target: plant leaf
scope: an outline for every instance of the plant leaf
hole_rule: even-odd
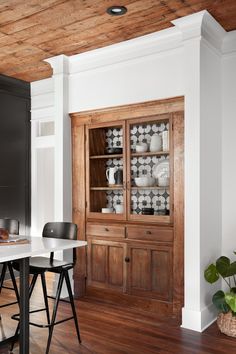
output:
[[[232,263],[231,263],[228,271],[228,275],[226,276],[232,276],[236,274],[236,261]]]
[[[219,275],[217,271],[216,266],[214,264],[210,264],[206,269],[204,273],[205,280],[210,283],[211,283],[211,284],[215,282],[219,279]]]
[[[225,295],[225,300],[228,305],[229,305],[230,309],[234,312],[236,312],[236,294],[231,292],[226,294]]]
[[[225,293],[221,290],[219,290],[213,295],[212,300],[213,304],[215,305],[217,309],[224,313],[228,312],[230,308],[227,303],[225,297]]]
[[[236,295],[236,287],[232,287],[230,290],[230,292],[235,293]]]
[[[218,272],[223,278],[228,277],[228,275],[230,267],[230,259],[228,257],[222,256],[221,257],[217,259],[216,264],[216,268]]]

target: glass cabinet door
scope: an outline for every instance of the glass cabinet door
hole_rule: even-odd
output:
[[[171,153],[171,132],[170,128],[171,122],[171,116],[166,114],[147,118],[130,120],[128,123],[127,136],[128,134],[128,157],[127,162],[128,216],[129,220],[161,222],[170,222],[170,212],[172,184],[171,167],[170,161]]]
[[[86,167],[87,165],[86,175],[88,183],[87,186],[87,193],[88,199],[87,211],[88,217],[96,218],[121,220],[125,218],[126,214],[126,186],[125,182],[126,178],[126,145],[124,137],[125,128],[125,124],[123,121],[118,123],[98,124],[87,128],[87,139],[86,143],[87,159]]]

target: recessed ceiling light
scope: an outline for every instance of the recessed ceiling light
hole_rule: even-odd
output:
[[[112,6],[108,8],[107,8],[106,12],[110,15],[115,16],[123,15],[127,12],[127,8],[123,6]]]

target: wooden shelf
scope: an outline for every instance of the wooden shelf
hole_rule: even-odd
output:
[[[144,187],[132,186],[131,189],[136,190],[136,189],[141,190],[156,190],[165,189],[169,189],[169,186],[162,187],[160,186],[152,186]]]
[[[123,189],[123,185],[119,186],[115,186],[109,187],[110,186],[104,187],[91,187],[90,190],[95,191],[101,191],[105,190],[103,191],[110,190],[121,190]]]
[[[105,154],[107,155],[102,155],[90,156],[90,159],[103,159],[118,158],[122,158],[123,156],[123,154]]]
[[[131,153],[131,157],[137,157],[141,156],[145,157],[152,156],[156,156],[169,155],[169,151],[159,151],[157,152],[141,152],[143,153],[135,152]],[[90,159],[102,159],[119,158],[123,158],[123,154],[109,154],[104,155],[98,155],[90,156]]]
[[[131,153],[131,157],[136,157],[143,156],[141,157],[156,156],[169,155],[169,151],[160,151],[156,152],[135,152]]]

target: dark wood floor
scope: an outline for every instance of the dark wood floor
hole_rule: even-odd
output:
[[[232,354],[236,353],[236,339],[231,338],[219,333],[215,324],[213,325],[202,334],[189,330],[181,329],[176,320],[161,318],[154,318],[151,314],[136,312],[138,311],[130,308],[121,308],[117,305],[105,305],[104,303],[85,298],[76,302],[80,324],[82,344],[78,344],[75,331],[74,326],[72,321],[59,325],[55,329],[50,354],[152,354]],[[32,327],[30,337],[32,354],[43,354],[45,350],[48,330]],[[0,329],[0,336],[5,333],[5,335],[9,335],[14,329],[16,322],[10,319],[10,315],[18,310],[16,305],[1,310],[3,317]],[[32,307],[42,304],[42,300],[40,287],[38,287],[37,295],[34,295],[32,302]],[[59,318],[70,313],[70,308],[68,304],[62,303],[59,309]],[[13,295],[11,291],[4,289],[1,295],[1,303],[10,300]],[[0,353],[9,353],[8,346],[0,348]],[[18,345],[14,348],[14,353],[19,353]],[[43,319],[42,315],[36,314],[37,318]]]

